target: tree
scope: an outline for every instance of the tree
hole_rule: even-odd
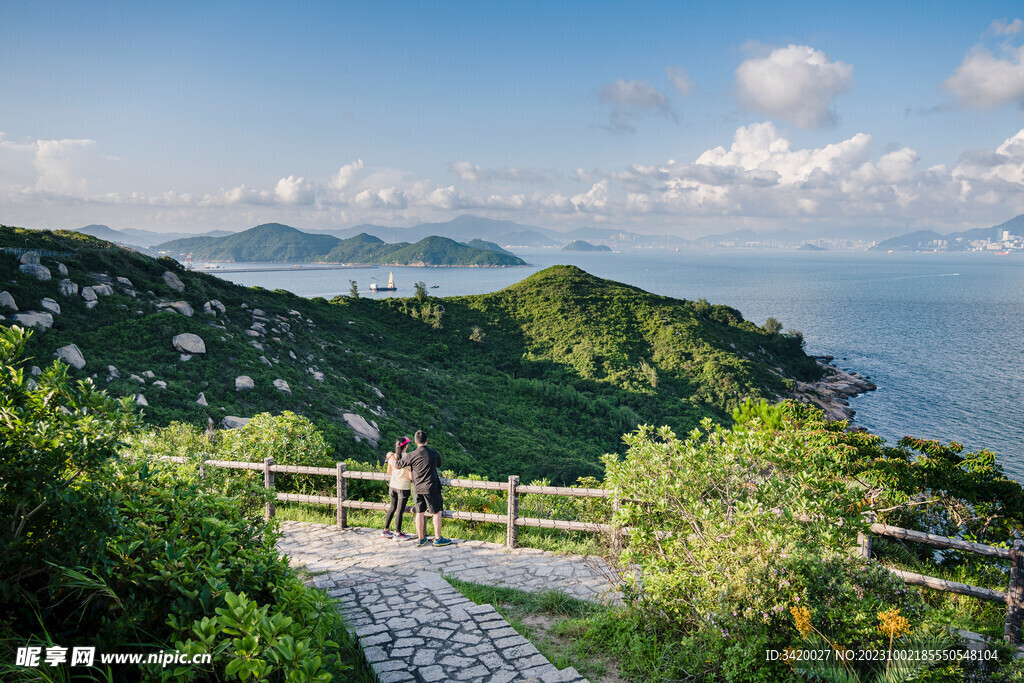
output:
[[[353,298],[359,298],[359,295],[357,283],[355,280],[350,280],[350,286],[349,295]]]
[[[420,281],[414,284],[414,295],[417,300],[421,301],[425,301],[429,296],[424,282]]]
[[[71,384],[66,363],[56,361],[36,378],[26,377],[24,350],[31,333],[17,326],[0,329],[0,517],[0,545],[6,549],[0,556],[0,604],[34,603],[40,599],[55,565],[72,566],[102,555],[105,535],[113,523],[113,502],[103,473],[125,439],[139,425],[132,398],[114,399],[94,387],[90,379]]]
[[[767,334],[772,335],[779,334],[783,327],[782,323],[773,317],[768,317],[765,322],[762,328]]]

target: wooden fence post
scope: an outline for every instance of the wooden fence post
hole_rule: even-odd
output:
[[[347,483],[344,476],[346,469],[346,464],[343,462],[336,462],[336,485],[337,507],[336,515],[338,528],[343,529],[347,528],[347,508],[343,505],[347,498]]]
[[[870,559],[872,555],[873,536],[869,533],[858,532],[859,556],[865,559]]]
[[[1015,540],[1011,549],[1011,561],[1009,587],[1007,593],[1007,613],[1004,628],[1004,638],[1009,644],[1017,645],[1021,643],[1022,629],[1022,621],[1024,621],[1024,540]]]
[[[519,476],[514,475],[509,477],[508,484],[507,523],[507,537],[506,541],[507,547],[511,549],[517,547],[517,527],[515,523],[518,517],[519,507],[519,502],[517,489],[520,480]]]
[[[275,491],[275,481],[274,472],[270,469],[274,463],[274,459],[270,457],[264,458],[264,486],[269,492],[271,499],[266,502],[265,507],[265,516],[268,520],[274,518],[276,511],[276,507],[274,500],[276,496]]]
[[[615,550],[620,550],[622,546],[622,531],[617,523],[616,518],[621,507],[621,500],[619,494],[619,490],[615,489],[612,505],[612,516],[613,534],[612,545]]]

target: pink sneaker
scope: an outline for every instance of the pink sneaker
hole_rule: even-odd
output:
[[[400,532],[393,535],[394,540],[399,541],[404,541],[412,538],[410,535]]]
[[[395,535],[389,530],[385,529],[381,532],[380,536],[384,538],[391,538]]]

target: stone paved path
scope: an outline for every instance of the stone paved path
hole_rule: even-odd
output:
[[[355,631],[368,661],[381,682],[492,681],[496,683],[535,681],[539,682],[586,681],[572,668],[558,670],[489,605],[475,605],[444,581],[440,572],[468,581],[533,591],[556,589],[576,598],[602,602],[619,602],[622,598],[610,587],[608,569],[596,558],[560,555],[532,549],[507,550],[501,545],[468,540],[444,548],[415,548],[412,541],[399,542],[379,537],[379,530],[359,528],[340,530],[336,526],[285,521],[278,548],[295,565],[304,565],[314,576],[311,582],[340,600],[347,625]]]

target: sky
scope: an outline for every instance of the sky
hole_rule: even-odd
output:
[[[259,2],[0,2],[0,223],[37,228],[73,228],[92,223],[160,231],[238,230],[274,220],[301,228],[341,228],[362,223],[396,226],[446,220],[465,213],[561,229],[595,226],[690,237],[748,227],[837,237],[927,229],[943,232],[994,225],[1024,212],[1024,10],[1018,2],[619,2]]]

